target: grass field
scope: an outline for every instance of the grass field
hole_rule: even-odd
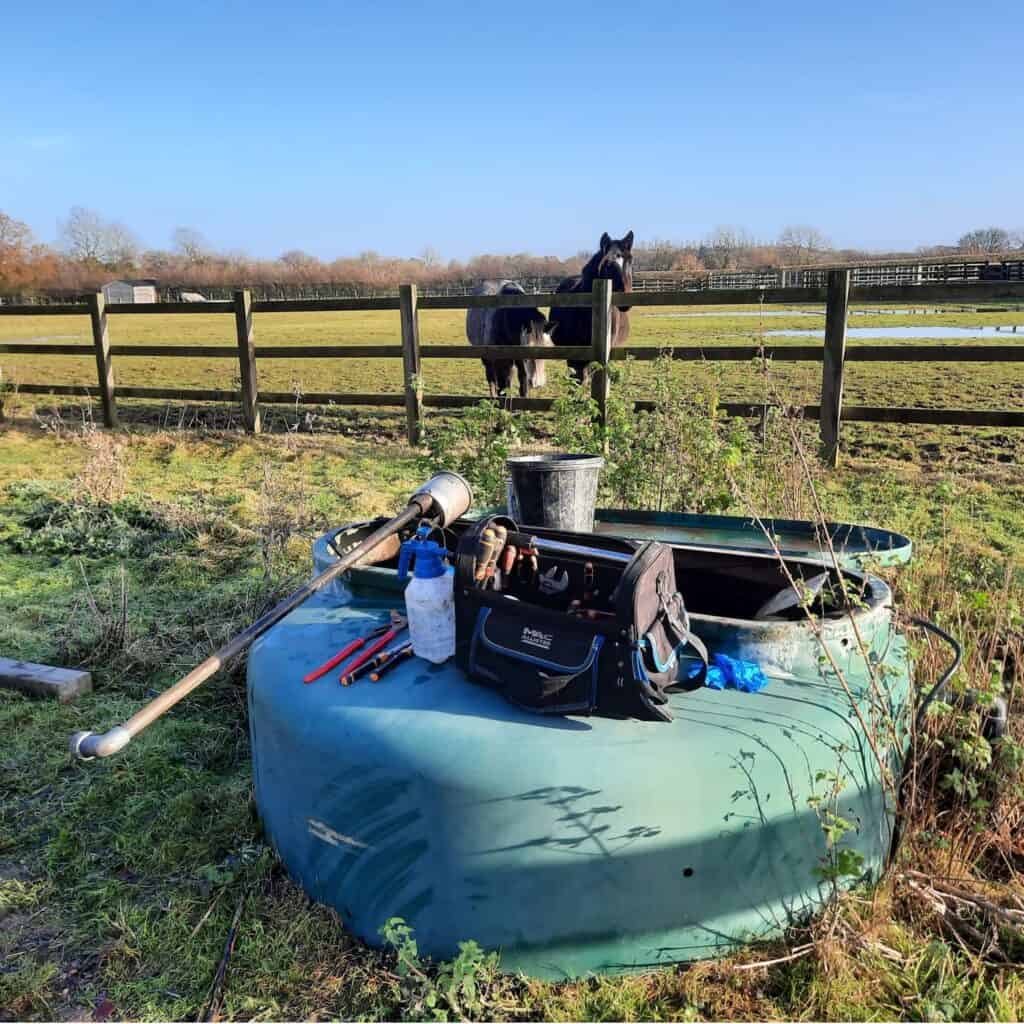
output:
[[[91,668],[97,691],[65,708],[0,690],[0,1019],[194,1019],[203,1011],[238,907],[237,943],[220,996],[223,1018],[431,1018],[430,994],[454,1017],[442,974],[401,975],[392,956],[368,950],[348,936],[333,913],[310,905],[265,847],[252,804],[242,665],[232,666],[111,761],[80,766],[65,753],[68,733],[119,722],[308,572],[310,539],[330,524],[395,509],[422,475],[421,458],[402,443],[398,419],[362,414],[317,420],[317,434],[284,431],[251,439],[234,431],[158,429],[141,414],[128,431],[96,431],[81,407],[21,399],[0,431],[0,655]],[[1012,746],[983,749],[967,730],[926,753],[936,790],[917,812],[893,874],[876,889],[857,891],[808,929],[724,961],[624,978],[553,984],[494,976],[486,966],[472,966],[480,998],[459,1005],[466,1016],[503,1019],[1019,1019],[1024,1013],[1023,944],[999,931],[999,954],[977,946],[943,922],[910,885],[910,871],[943,872],[996,900],[1024,899],[1024,808]],[[864,425],[848,428],[849,452],[840,469],[816,480],[828,517],[885,525],[915,538],[915,562],[892,578],[900,606],[951,627],[968,642],[963,679],[978,687],[1002,675],[1019,714],[1024,620],[1024,442],[1008,432]],[[848,380],[870,372],[887,388],[880,404],[935,404],[1024,406],[1024,367],[901,367],[852,365]],[[257,317],[257,343],[395,342],[396,317],[387,314]],[[398,367],[386,361],[306,362],[263,367],[264,386],[285,389],[298,371],[306,388],[398,389]],[[112,341],[231,342],[231,317],[113,317]],[[635,343],[736,343],[753,339],[749,320],[635,318]],[[230,385],[231,362],[120,360],[118,376],[126,384]],[[0,355],[6,378],[89,382],[87,360],[15,361]],[[477,363],[428,364],[428,389],[470,393],[484,390]],[[75,334],[86,341],[86,320],[0,318],[0,337]],[[753,366],[725,365],[720,397],[760,397],[764,386]],[[423,314],[424,343],[460,340],[460,314]],[[815,387],[815,364],[783,382],[783,387]],[[921,647],[921,685],[927,685],[938,659]],[[949,314],[948,323],[979,322],[979,314]],[[294,426],[298,417],[287,409],[278,414],[282,426]],[[1002,313],[984,315],[988,323],[1016,321]],[[848,401],[879,401],[853,389]]]
[[[846,369],[844,401],[848,404],[1024,410],[1024,363],[850,363]],[[908,461],[1020,464],[1024,459],[1024,430],[852,424],[843,428],[848,450],[861,455],[880,454]],[[660,346],[757,344],[763,330],[820,328],[820,320],[798,314],[821,307],[796,306],[793,316],[750,317],[753,306],[638,308],[633,312],[630,344]],[[348,313],[256,314],[255,341],[258,345],[397,344],[400,340],[397,312],[352,312]],[[285,392],[338,391],[400,393],[401,361],[396,359],[266,360],[258,363],[260,387]],[[233,317],[224,315],[111,315],[110,340],[117,344],[234,344]],[[121,385],[231,388],[239,371],[235,359],[137,357],[116,359],[115,375]],[[907,316],[908,306],[892,305],[885,314],[851,317],[853,327],[1019,326],[1020,332],[975,340],[945,341],[953,346],[989,343],[1024,345],[1024,311],[966,312],[950,305],[945,312]],[[16,387],[19,382],[94,385],[96,368],[91,357],[0,355],[0,379]],[[672,370],[682,384],[696,375],[713,375],[721,401],[764,401],[766,382],[753,364],[731,363],[678,363]],[[0,317],[0,341],[44,340],[91,343],[88,317]],[[474,360],[428,360],[423,364],[426,393],[486,394],[483,370]],[[814,404],[820,399],[820,363],[778,363],[772,369],[772,398],[796,404]],[[420,312],[422,344],[464,343],[464,311],[427,311]],[[185,414],[181,406],[147,406],[121,400],[127,419],[180,423]],[[366,410],[330,410],[318,429],[355,422],[365,430]],[[651,391],[653,366],[641,363],[632,369],[630,392],[640,398]],[[298,418],[285,407],[267,407],[264,418],[270,429],[292,426]],[[223,407],[200,418],[208,424],[235,425],[239,419],[235,408]],[[389,410],[369,420],[393,432],[400,423],[400,412]],[[814,344],[814,339],[764,338],[773,345]],[[26,407],[51,405],[48,399],[25,399]],[[701,317],[678,317],[665,314],[705,312]],[[562,364],[551,364],[553,380]]]

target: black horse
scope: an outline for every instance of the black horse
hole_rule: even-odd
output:
[[[467,310],[466,331],[470,344],[476,346],[498,345],[505,346],[552,346],[551,329],[538,309],[527,307],[499,307],[495,308],[471,308]],[[520,397],[529,397],[531,388],[543,387],[546,383],[546,369],[544,361],[531,359],[511,360],[483,360],[491,397],[506,397],[511,386],[513,364],[518,374]],[[494,283],[486,282],[474,292],[483,295],[525,295],[524,289],[515,282]]]
[[[632,291],[632,258],[633,232],[629,231],[622,239],[611,239],[607,232],[600,237],[599,249],[583,268],[579,276],[564,279],[557,287],[556,293],[591,293],[595,279],[610,279],[614,293]],[[559,307],[553,306],[550,311],[550,323],[558,329],[552,333],[555,346],[589,346],[591,342],[592,309],[588,306]],[[624,345],[629,336],[629,306],[612,307],[611,316],[611,343],[613,347]],[[581,383],[586,379],[587,362],[569,361],[569,367]]]

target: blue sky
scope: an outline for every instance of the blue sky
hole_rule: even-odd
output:
[[[414,255],[430,244],[447,260],[486,251],[567,254],[593,246],[602,230],[678,240],[699,238],[718,224],[741,225],[766,240],[788,223],[816,224],[838,244],[885,248],[950,241],[975,226],[1024,227],[1024,4],[979,2],[836,5],[821,3],[512,3],[253,3],[24,3],[5,10],[0,31],[0,209],[28,222],[42,240],[53,240],[70,205],[84,205],[130,226],[148,247],[168,247],[175,226],[195,226],[219,247],[271,258],[292,247],[330,258],[370,249],[391,255]]]

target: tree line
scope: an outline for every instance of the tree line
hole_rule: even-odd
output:
[[[428,246],[417,257],[390,258],[368,249],[354,256],[324,261],[300,249],[290,249],[275,259],[255,259],[243,253],[218,249],[198,230],[185,226],[175,229],[166,249],[145,249],[128,226],[76,205],[61,224],[57,244],[38,242],[27,225],[0,210],[0,294],[14,295],[95,290],[113,277],[154,278],[161,284],[201,290],[205,287],[332,284],[388,290],[399,283],[438,284],[484,279],[554,278],[577,272],[591,253],[585,251],[563,258],[529,254],[482,254],[465,261],[444,261],[436,250]],[[634,269],[701,275],[713,270],[750,269],[891,258],[1008,252],[1024,248],[1024,232],[992,227],[968,231],[953,244],[918,248],[915,252],[872,253],[862,250],[836,248],[824,233],[810,225],[788,225],[771,241],[757,240],[741,227],[721,226],[699,241],[681,243],[655,239],[634,247]]]

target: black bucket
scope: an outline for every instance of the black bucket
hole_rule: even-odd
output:
[[[509,458],[506,464],[510,475],[509,500],[511,517],[521,524],[580,532],[592,532],[600,472],[605,460],[598,456],[562,454],[544,454]]]

